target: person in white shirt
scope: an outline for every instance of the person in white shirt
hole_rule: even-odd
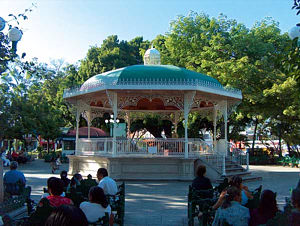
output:
[[[103,189],[97,186],[94,186],[90,188],[88,198],[89,196],[89,202],[83,202],[80,204],[80,208],[85,214],[89,223],[93,223],[97,221],[101,218],[105,216],[105,212],[111,215],[111,208],[108,203],[105,195]]]
[[[117,185],[115,181],[107,175],[109,174],[105,168],[99,168],[97,172],[97,177],[100,182],[99,182],[98,186],[103,189],[105,195],[116,195],[116,194],[118,191]]]

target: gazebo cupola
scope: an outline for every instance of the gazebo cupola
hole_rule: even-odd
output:
[[[154,48],[153,47],[152,45],[151,49],[149,49],[145,52],[144,57],[144,65],[159,65],[161,64],[160,53],[159,51]]]

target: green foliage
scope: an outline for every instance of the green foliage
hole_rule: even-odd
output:
[[[81,61],[80,69],[78,74],[80,83],[84,82],[89,78],[97,74],[131,65],[140,64],[143,62],[143,55],[140,53],[144,53],[148,48],[150,44],[149,41],[144,41],[142,37],[137,37],[128,42],[123,40],[119,42],[118,36],[114,35],[107,37],[103,42],[100,48],[96,46],[90,48],[85,59]]]

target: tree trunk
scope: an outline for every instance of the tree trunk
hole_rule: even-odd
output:
[[[282,157],[282,153],[281,142],[281,124],[279,124],[279,132],[278,130],[279,134],[279,156]]]
[[[287,145],[289,156],[291,152],[291,148],[289,142],[287,142]]]
[[[47,152],[49,155],[49,137],[47,140]]]
[[[251,141],[253,141],[252,145],[252,149],[251,150],[253,155],[254,151],[256,138],[256,135],[258,123],[258,119],[256,116],[255,121],[255,125],[253,135],[253,140]]]

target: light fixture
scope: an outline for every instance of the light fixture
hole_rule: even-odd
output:
[[[112,119],[109,120],[111,124],[112,123],[115,121]]]
[[[114,115],[112,114],[110,116],[112,120],[114,117]]]
[[[8,35],[9,39],[13,42],[17,42],[20,41],[21,37],[22,39],[22,32],[16,27],[12,28],[11,28],[8,33]]]
[[[0,18],[0,31],[1,31],[5,28],[6,22],[1,16]]]
[[[116,123],[119,123],[121,121],[118,119],[116,119]]]
[[[107,118],[105,121],[106,125],[109,121]]]

